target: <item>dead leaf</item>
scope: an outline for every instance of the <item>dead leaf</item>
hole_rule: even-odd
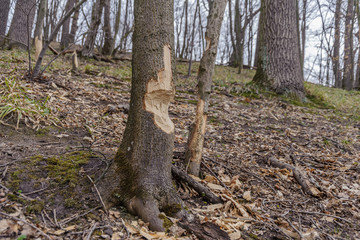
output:
[[[248,201],[250,201],[252,199],[251,194],[251,192],[249,191],[247,191],[243,193],[243,198]]]

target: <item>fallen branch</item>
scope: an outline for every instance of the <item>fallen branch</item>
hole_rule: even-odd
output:
[[[319,191],[316,187],[312,186],[310,182],[307,178],[305,174],[300,170],[294,166],[280,161],[275,158],[273,156],[268,159],[271,165],[275,167],[283,169],[283,168],[288,169],[288,170],[293,172],[293,176],[303,189],[305,193],[315,197],[320,197],[324,194],[323,193]]]
[[[223,203],[222,202],[221,198],[217,196],[209,190],[209,189],[198,182],[196,181],[186,173],[179,169],[174,166],[172,166],[172,171],[173,177],[180,181],[186,182],[189,186],[195,190],[202,196],[208,201],[215,204],[219,203]]]

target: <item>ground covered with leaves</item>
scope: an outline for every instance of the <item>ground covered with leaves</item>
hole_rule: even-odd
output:
[[[247,71],[242,75],[236,75],[236,69],[217,65],[210,105],[202,168],[202,178],[194,178],[208,187],[224,201],[220,204],[211,204],[184,182],[176,182],[177,188],[189,211],[200,218],[201,223],[210,222],[215,223],[228,233],[231,239],[360,239],[360,131],[360,93],[332,89],[307,83],[308,102],[300,103],[268,92],[246,83],[251,79],[253,71]],[[102,208],[96,186],[109,165],[119,145],[126,123],[130,92],[131,67],[129,62],[108,63],[83,60],[78,73],[70,72],[70,58],[62,57],[49,69],[43,78],[32,81],[23,77],[27,69],[26,54],[16,51],[3,51],[0,60],[0,239],[7,239],[181,239],[196,239],[195,235],[177,226],[175,219],[171,219],[167,233],[150,232],[146,224],[120,207],[108,210]],[[176,127],[176,139],[174,153],[174,164],[183,168],[185,146],[196,103],[196,63],[191,76],[185,79],[187,65],[179,65],[176,96],[170,108],[170,115]]]

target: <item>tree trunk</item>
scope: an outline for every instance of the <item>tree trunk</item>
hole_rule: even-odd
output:
[[[64,24],[62,27],[62,33],[61,42],[60,47],[61,45],[61,49],[65,49],[69,45],[70,41],[70,19],[71,21],[70,17]],[[65,7],[65,12],[67,12],[72,9],[75,4],[75,0],[68,0]]]
[[[219,36],[225,9],[227,4],[226,0],[213,0],[211,6],[212,6],[209,13],[207,27],[205,36],[206,42],[206,49],[201,59],[197,78],[198,80],[198,99],[195,120],[190,132],[188,142],[186,154],[186,160],[188,167],[188,172],[196,176],[199,176],[204,139],[207,118],[208,104],[209,96],[210,96],[212,80],[217,52]]]
[[[80,8],[77,8],[74,12],[74,14],[72,18],[73,18],[72,21],[71,29],[70,32],[68,45],[69,44],[75,43],[75,38],[78,28],[78,20],[79,16]],[[78,4],[78,1],[80,0],[75,0],[75,4]]]
[[[108,56],[111,55],[114,47],[114,39],[112,35],[110,20],[110,0],[105,0],[104,13],[104,25],[105,39],[102,51],[103,54]]]
[[[28,44],[29,45],[33,22],[35,14],[36,6],[36,0],[18,0],[16,3],[15,9],[9,32],[10,43],[10,47],[19,47],[25,49],[27,49]]]
[[[304,99],[304,93],[303,78],[300,61],[299,42],[296,17],[296,0],[262,0],[262,4],[258,38],[259,36],[259,51],[257,71],[253,79],[254,82],[262,86],[270,89],[280,94],[284,94],[301,99]]]
[[[182,49],[180,54],[180,58],[184,58],[185,49],[186,47],[186,42],[188,41],[186,41],[188,33],[188,0],[185,0],[184,4],[185,14],[185,24],[184,28],[185,26],[183,41]]]
[[[96,1],[93,6],[92,11],[91,24],[89,29],[87,35],[82,51],[82,56],[87,57],[93,57],[94,53],[95,43],[98,30],[99,26],[101,22],[101,17],[104,4],[104,0],[96,0]]]
[[[6,32],[8,17],[9,12],[10,8],[10,0],[0,0],[0,46],[2,46],[4,38],[2,37],[5,36]]]
[[[360,90],[360,48],[358,51],[358,59],[356,73],[356,77],[354,83],[354,89],[359,90]],[[360,44],[360,2],[359,0],[355,0],[356,6],[356,10],[357,18],[358,28],[359,30],[357,34],[358,41]]]
[[[336,1],[335,20],[335,28],[334,45],[334,49],[332,61],[333,61],[333,70],[335,78],[335,87],[337,88],[341,88],[342,86],[342,80],[340,68],[340,30],[341,14],[341,10],[342,0],[338,0]]]
[[[43,33],[44,19],[46,14],[47,8],[47,0],[41,0],[39,5],[36,23],[34,35],[35,54],[35,58],[36,60],[39,56],[40,52],[42,48],[43,42]]]
[[[309,0],[303,0],[303,8],[301,26],[301,58],[302,68],[304,67],[305,53],[306,36],[307,20],[307,1]]]
[[[121,14],[122,4],[122,0],[118,0],[118,3],[116,15],[114,29],[114,36],[113,47],[112,47],[114,50],[115,46],[116,39],[119,33],[120,28]],[[113,54],[115,54],[116,51],[115,50]]]
[[[173,186],[171,176],[171,167],[174,139],[174,125],[170,119],[168,113],[169,104],[173,100],[175,92],[173,80],[173,75],[175,68],[175,61],[173,53],[174,35],[173,0],[135,0],[134,6],[135,20],[135,26],[133,38],[133,58],[132,67],[133,71],[130,106],[127,123],[122,142],[113,162],[100,187],[101,192],[108,206],[118,203],[124,204],[131,213],[139,215],[145,222],[149,222],[151,230],[165,231],[160,211],[170,214],[174,214],[181,210],[181,202]]]
[[[354,21],[354,0],[348,0],[347,13],[346,12],[345,23],[345,29],[344,50],[344,70],[343,81],[343,85],[342,87],[347,90],[352,90],[353,88],[353,59],[352,55],[353,49],[353,26],[352,21]]]

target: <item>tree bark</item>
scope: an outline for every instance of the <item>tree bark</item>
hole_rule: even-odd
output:
[[[110,0],[105,0],[104,11],[104,25],[105,39],[104,44],[102,49],[102,53],[107,56],[111,55],[114,47],[114,39],[112,35],[110,20]]]
[[[283,94],[303,100],[304,94],[303,78],[300,61],[299,42],[296,17],[296,0],[262,0],[262,5],[258,37],[259,39],[259,51],[257,71],[253,79],[254,82],[279,94]]]
[[[360,90],[360,50],[358,50],[358,57],[356,73],[356,77],[354,83],[354,89],[356,90]],[[355,0],[356,12],[357,17],[358,29],[359,29],[357,34],[358,42],[360,42],[360,2],[359,0]]]
[[[333,70],[335,78],[335,87],[337,88],[341,88],[342,86],[342,80],[340,66],[340,32],[341,12],[342,0],[336,0],[335,20],[335,28],[334,43],[333,58],[332,56],[333,66]]]
[[[39,56],[40,52],[42,48],[43,42],[43,33],[44,19],[46,14],[47,8],[47,0],[41,0],[38,9],[37,17],[34,35],[34,40],[33,42],[35,46],[35,58],[36,60]]]
[[[352,22],[354,21],[354,0],[348,0],[347,13],[346,12],[345,23],[345,29],[344,50],[344,66],[343,85],[342,87],[347,90],[352,90],[353,88],[353,79],[354,81],[353,74],[353,26]]]
[[[69,41],[68,44],[76,43],[75,42],[75,38],[78,28],[78,20],[79,16],[80,8],[76,8],[76,10],[74,11],[71,28],[69,37]],[[78,4],[79,0],[75,0],[75,4]]]
[[[85,42],[82,51],[82,56],[87,57],[93,57],[95,45],[96,37],[100,23],[101,23],[101,17],[103,9],[104,4],[104,0],[96,0],[96,1],[93,6],[92,11],[91,24],[87,34]]]
[[[0,46],[2,46],[4,38],[2,37],[5,36],[6,32],[8,17],[9,12],[10,8],[10,0],[0,0]]]
[[[185,14],[185,24],[183,42],[182,49],[180,53],[180,58],[184,58],[185,49],[186,47],[186,42],[188,41],[186,41],[188,33],[188,0],[185,0],[184,4]]]
[[[113,48],[114,50],[115,46],[116,39],[119,33],[120,28],[121,14],[122,4],[122,0],[118,0],[118,3],[116,15],[114,29],[114,34]],[[113,51],[113,54],[117,53],[115,52],[117,51]]]
[[[212,7],[209,13],[207,27],[205,36],[206,42],[206,49],[201,59],[197,78],[198,80],[198,101],[197,103],[195,120],[190,132],[187,147],[185,161],[189,167],[188,169],[189,173],[198,176],[200,171],[200,165],[201,161],[207,117],[208,105],[209,96],[210,96],[212,80],[217,52],[218,42],[223,18],[226,6],[226,0],[214,0],[211,5]]]
[[[23,49],[27,49],[31,35],[33,22],[35,14],[36,6],[36,0],[18,0],[16,3],[15,9],[9,32],[10,43],[10,47],[18,47]]]
[[[172,0],[135,0],[134,6],[135,26],[133,40],[132,84],[129,114],[122,142],[115,157],[114,161],[106,175],[100,188],[107,205],[110,206],[114,204],[121,203],[127,207],[130,212],[139,216],[146,222],[150,222],[150,229],[158,231],[165,231],[161,217],[160,211],[170,214],[175,214],[181,210],[181,202],[172,183],[171,174],[171,166],[174,143],[174,125],[168,114],[169,103],[173,100],[175,92],[173,80],[173,75],[175,68],[175,61],[173,53],[174,37],[174,21],[173,10],[174,4]]]
[[[61,49],[65,49],[69,45],[70,41],[70,20],[71,20],[70,18],[66,20],[62,27],[62,31],[61,44],[60,43]],[[75,4],[75,0],[68,0],[65,6],[65,12],[67,12],[71,10]]]

